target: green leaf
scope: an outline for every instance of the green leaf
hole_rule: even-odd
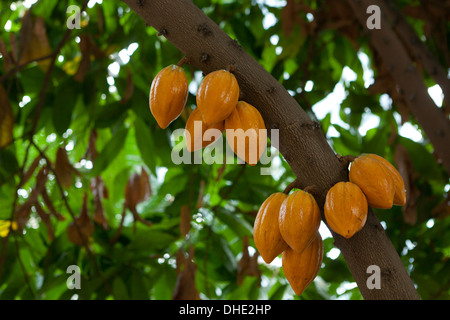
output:
[[[132,237],[132,241],[127,247],[127,251],[142,254],[146,254],[160,250],[165,248],[175,241],[176,237],[173,235],[166,232],[153,230],[146,227],[146,230],[139,230],[136,235]]]
[[[247,221],[240,218],[238,214],[230,212],[224,208],[216,207],[214,211],[215,215],[224,223],[234,231],[239,237],[248,236],[252,236],[253,232],[253,228]]]
[[[52,110],[52,116],[53,124],[57,133],[61,135],[69,128],[72,118],[72,113],[76,103],[78,95],[80,91],[80,87],[77,82],[72,79],[74,78],[67,78],[57,89]]]
[[[93,170],[90,175],[95,176],[99,174],[106,169],[111,162],[112,162],[122,149],[124,145],[128,133],[128,129],[123,126],[121,126],[114,132],[112,137],[106,144],[100,152],[94,162]]]
[[[152,135],[149,127],[145,124],[143,120],[138,117],[136,117],[134,125],[135,127],[135,134],[136,142],[140,152],[142,158],[149,169],[152,173],[156,175],[156,156],[157,154],[155,146],[153,142]]]
[[[127,114],[128,107],[116,101],[105,105],[98,108],[95,113],[95,120],[94,127],[98,129],[103,128],[108,128],[118,123],[123,123],[124,120]]]
[[[133,272],[129,281],[130,287],[130,298],[133,300],[149,300],[150,298],[149,294],[149,290],[147,286],[147,282],[145,278],[147,275],[141,272],[136,271],[134,272]]]
[[[287,284],[283,284],[277,283],[275,287],[277,289],[270,294],[269,299],[270,300],[282,300],[286,290],[288,287],[288,285]]]
[[[118,300],[129,300],[129,296],[128,292],[127,287],[124,282],[120,277],[115,277],[113,283],[113,291],[114,297]]]

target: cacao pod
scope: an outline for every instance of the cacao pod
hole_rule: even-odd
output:
[[[323,241],[319,232],[316,232],[310,245],[301,253],[297,252],[291,248],[285,250],[282,255],[282,267],[286,278],[294,291],[296,295],[301,295],[306,288],[310,285],[320,270],[323,258]]]
[[[201,114],[198,108],[195,108],[191,113],[186,123],[185,134],[187,149],[190,152],[203,148],[215,141],[217,137],[213,135],[209,139],[205,136],[205,132],[209,129],[216,129],[223,133],[224,127],[224,121],[222,121],[210,126],[206,125],[202,118]]]
[[[321,220],[320,210],[313,196],[309,193],[302,190],[296,190],[285,199],[280,208],[280,213],[279,222],[280,232],[285,242],[294,250],[300,253],[310,244],[319,228]]]
[[[384,158],[378,155],[374,154],[368,154],[366,155],[381,162],[388,170],[393,180],[394,186],[394,197],[393,204],[396,205],[402,206],[406,204],[406,191],[403,179],[402,177],[395,167],[388,161]]]
[[[267,133],[263,118],[257,109],[253,106],[243,101],[239,101],[237,104],[235,109],[229,117],[225,121],[226,136],[228,144],[237,156],[252,166],[257,164],[266,147],[267,139]]]
[[[218,70],[210,73],[204,78],[199,87],[197,92],[196,101],[204,122],[209,126],[224,120],[234,111],[239,98],[239,85],[234,75],[228,71],[224,70]]]
[[[392,208],[394,196],[394,183],[391,175],[384,165],[378,161],[366,155],[359,155],[351,164],[349,174],[349,180],[359,186],[366,196],[369,206],[376,208],[387,209]]]
[[[288,247],[286,243],[283,239],[280,232],[278,223],[280,208],[283,202],[287,197],[287,195],[283,193],[279,192],[271,195],[265,200],[259,209],[254,224],[254,230],[253,232],[255,245],[264,261],[268,264],[271,262]]]
[[[328,191],[324,207],[324,212],[326,220],[330,228],[345,238],[349,238],[362,229],[367,219],[368,205],[366,197],[360,188],[355,184],[351,182],[338,182]]]
[[[185,106],[188,95],[188,79],[182,67],[175,65],[170,65],[161,70],[154,79],[151,85],[149,101],[149,106],[152,114],[160,127],[163,129],[167,128],[169,124],[179,117]]]

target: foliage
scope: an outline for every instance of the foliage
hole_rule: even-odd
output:
[[[0,2],[0,25],[6,29],[0,36],[0,124],[0,299],[171,299],[175,297],[198,297],[202,299],[362,299],[342,256],[325,228],[321,228],[325,253],[322,268],[313,284],[300,297],[293,295],[278,262],[253,264],[255,252],[252,231],[255,214],[262,202],[272,193],[283,190],[295,177],[281,156],[276,155],[271,168],[272,175],[260,175],[260,168],[233,164],[174,164],[171,159],[175,129],[184,128],[189,108],[195,107],[195,93],[201,78],[201,71],[184,66],[191,85],[186,111],[165,130],[160,130],[148,109],[149,86],[159,70],[182,59],[182,54],[168,41],[120,1],[89,2],[80,29],[66,30],[67,2],[39,0],[28,11],[23,2],[5,1]],[[359,34],[357,21],[345,24],[336,3],[318,0],[303,1],[299,12],[292,9],[292,1],[213,1],[195,0],[195,4],[233,38],[282,84],[311,116],[318,119],[333,149],[341,155],[357,155],[363,152],[376,153],[392,161],[410,180],[409,204],[376,212],[423,299],[450,299],[448,174],[435,160],[424,132],[398,99],[390,99],[382,85],[371,91],[369,85],[380,84],[379,69],[367,40]],[[74,245],[69,240],[66,229],[81,212],[85,195],[88,213],[94,222],[93,237],[86,246]],[[447,48],[442,48],[441,33],[429,33],[430,21],[411,14],[407,18],[421,38],[426,37],[430,50],[444,65]],[[81,267],[81,290],[69,290],[66,284],[70,264]],[[397,0],[396,4],[407,12],[417,12],[415,3]],[[56,52],[53,68],[51,58],[30,62]],[[426,74],[424,82],[431,88],[435,83]],[[404,133],[409,126],[418,138]],[[22,219],[15,224],[8,223],[11,218]]]

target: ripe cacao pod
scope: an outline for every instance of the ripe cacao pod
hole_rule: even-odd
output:
[[[406,204],[406,191],[403,179],[402,177],[395,167],[388,161],[384,158],[378,155],[374,154],[368,154],[366,155],[381,162],[388,170],[393,180],[394,186],[394,197],[393,204],[396,205],[402,206]]]
[[[359,155],[351,164],[349,174],[349,180],[359,186],[366,196],[369,206],[376,208],[387,209],[392,208],[394,196],[394,183],[391,175],[384,165],[378,161],[366,155]]]
[[[205,136],[205,132],[209,129],[217,129],[222,133],[224,129],[224,121],[222,121],[210,126],[206,125],[202,119],[201,113],[197,107],[191,113],[186,123],[185,134],[187,149],[190,152],[203,148],[215,141],[217,137],[213,134],[210,138]]]
[[[351,182],[338,182],[328,191],[324,207],[324,212],[326,220],[330,228],[345,238],[349,238],[362,229],[367,219],[368,205],[366,197],[360,188],[355,184]]]
[[[279,223],[278,223],[280,208],[283,202],[288,196],[280,191],[271,195],[265,200],[259,209],[254,224],[254,229],[253,233],[255,245],[264,261],[269,264],[280,254],[285,250],[288,246],[282,237],[279,228]]]
[[[161,70],[154,79],[151,85],[149,101],[149,106],[152,114],[160,127],[163,129],[167,128],[169,124],[179,117],[185,106],[188,95],[188,79],[182,67],[175,65],[170,65]]]
[[[266,147],[267,139],[267,133],[263,118],[257,109],[253,106],[243,101],[239,101],[231,115],[225,120],[225,126],[227,142],[237,156],[252,166],[257,164]]]
[[[302,190],[296,190],[285,199],[280,208],[280,213],[279,222],[280,232],[284,240],[291,248],[300,253],[309,245],[314,238],[317,231],[320,225],[321,219],[319,208],[313,196],[309,193]]]
[[[286,278],[290,284],[296,295],[301,295],[306,288],[310,285],[320,270],[323,258],[323,241],[319,232],[316,232],[310,245],[301,253],[297,252],[291,248],[285,250],[282,255],[282,267]]]
[[[234,75],[228,71],[224,70],[218,70],[212,72],[205,76],[198,89],[196,99],[197,105],[204,121],[208,125],[212,125],[226,119],[234,110],[239,98],[239,85]]]

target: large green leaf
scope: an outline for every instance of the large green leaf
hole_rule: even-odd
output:
[[[69,128],[72,118],[72,113],[77,102],[77,98],[80,91],[80,87],[78,83],[72,78],[68,78],[56,89],[56,93],[53,106],[52,113],[53,124],[57,133],[61,135]]]
[[[100,152],[97,158],[95,159],[93,169],[91,175],[95,176],[99,174],[108,167],[111,162],[112,162],[122,149],[124,145],[128,133],[128,129],[123,126],[121,126],[114,132],[112,137],[103,148]]]

